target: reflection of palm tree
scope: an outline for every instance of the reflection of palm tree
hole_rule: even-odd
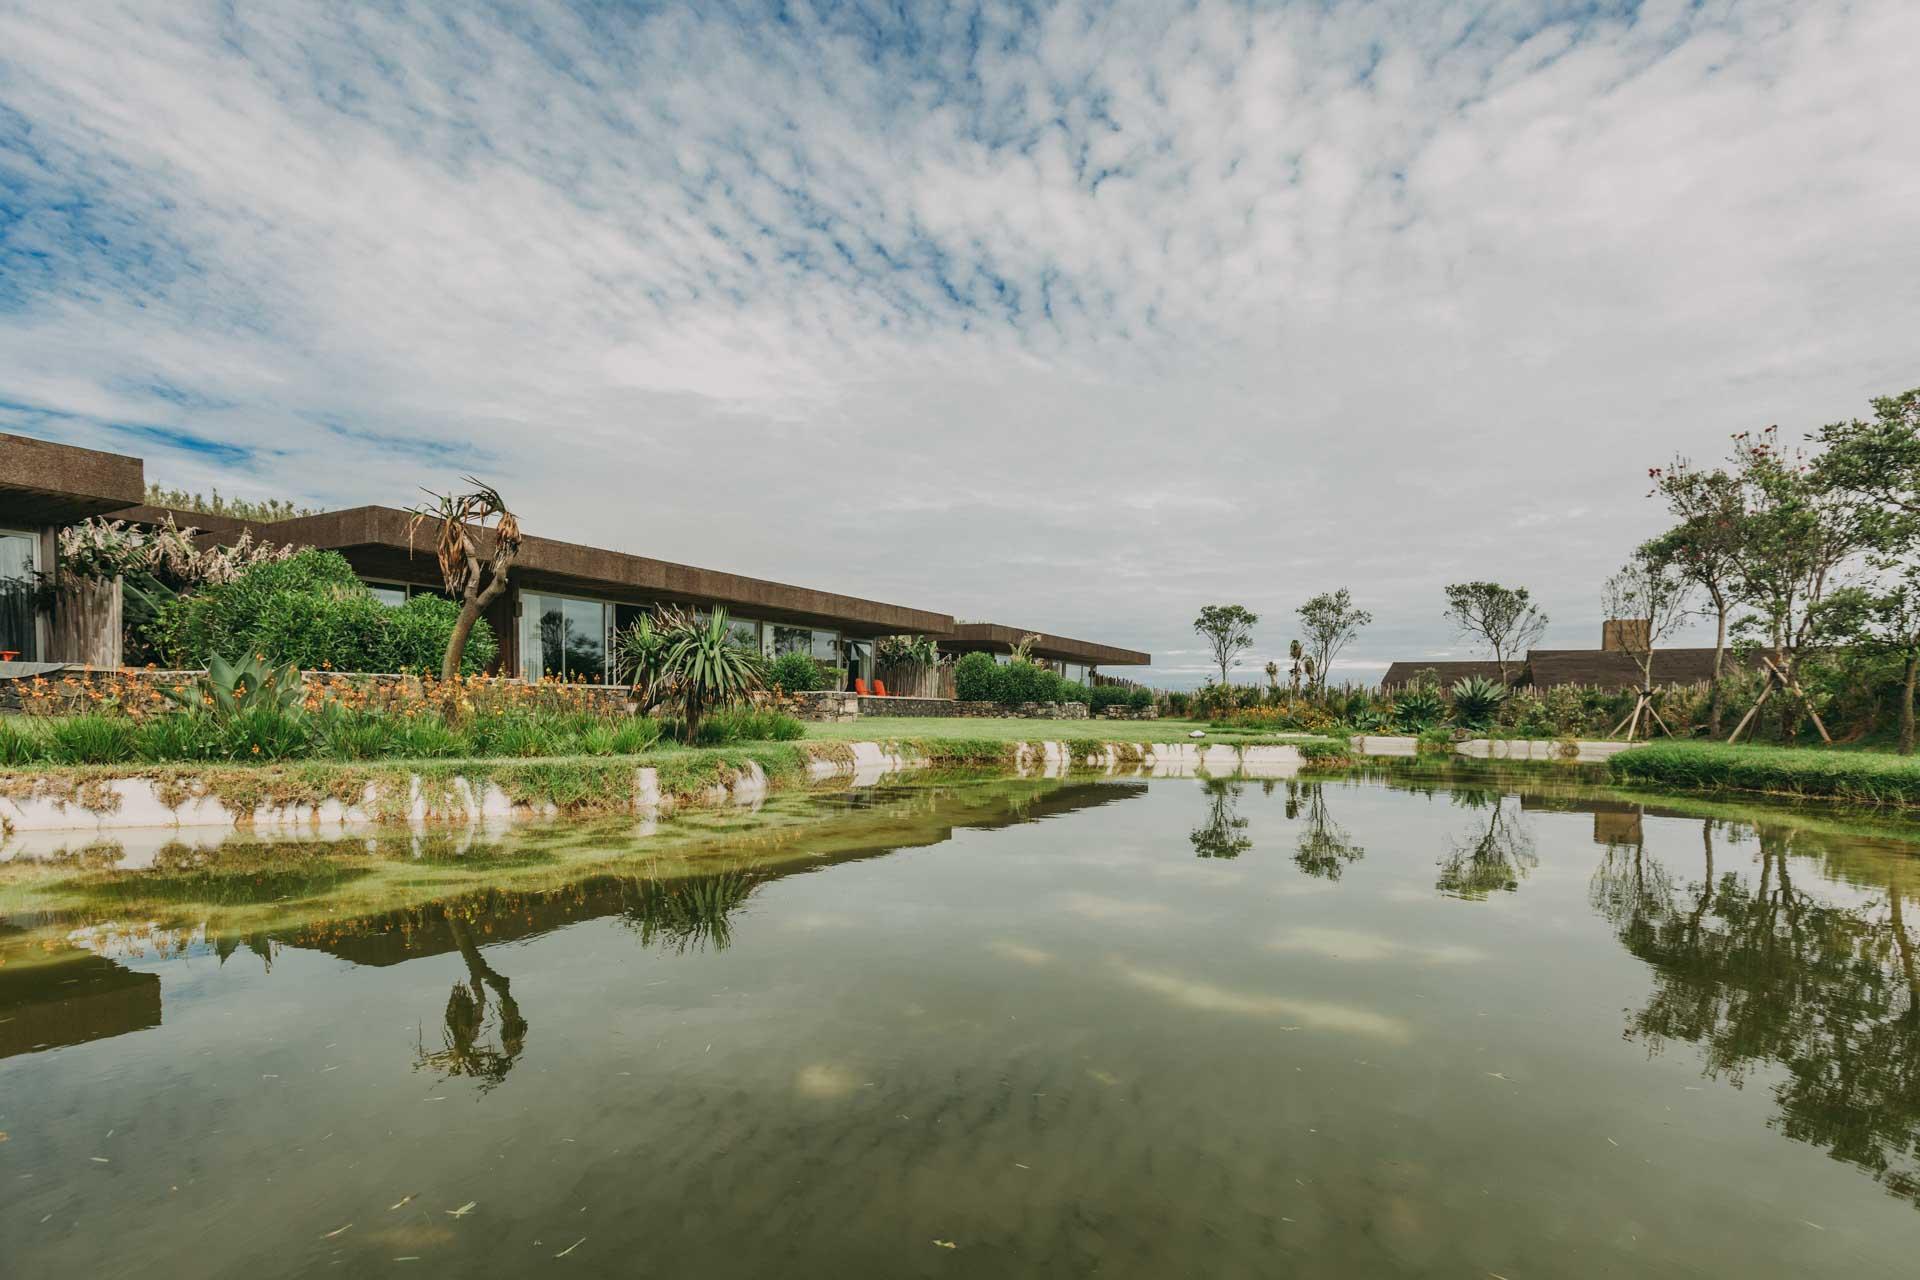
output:
[[[525,1047],[529,1026],[511,993],[509,980],[492,969],[476,945],[467,921],[449,913],[448,924],[455,942],[468,968],[468,982],[454,984],[444,1012],[444,1048],[430,1053],[422,1048],[415,1068],[427,1067],[448,1076],[466,1076],[480,1080],[483,1092],[501,1083]],[[482,1043],[490,1021],[489,988],[496,999],[499,1048]]]
[[[710,941],[716,950],[724,950],[731,941],[729,914],[744,904],[758,883],[741,870],[665,881],[652,879],[632,881],[622,887],[623,913],[628,924],[639,930],[643,944],[659,943],[680,953],[704,948]]]
[[[1326,805],[1324,784],[1317,782],[1302,783],[1289,780],[1287,784],[1286,812],[1289,818],[1304,817],[1304,826],[1298,839],[1294,863],[1302,872],[1332,880],[1339,879],[1346,865],[1365,856],[1364,848],[1355,844],[1347,831],[1332,819]]]
[[[1209,815],[1207,821],[1190,832],[1190,840],[1197,857],[1231,859],[1251,849],[1252,841],[1243,834],[1249,824],[1248,820],[1237,815],[1236,808],[1243,784],[1220,779],[1206,779],[1203,784],[1209,800]]]
[[[1447,857],[1440,864],[1442,870],[1435,887],[1442,893],[1469,899],[1483,899],[1493,891],[1515,891],[1521,878],[1539,862],[1531,834],[1522,818],[1518,798],[1490,791],[1460,790],[1452,793],[1455,803],[1466,808],[1486,809],[1489,815],[1484,830],[1477,824],[1462,838],[1457,838]]]
[[[1627,1034],[1657,1053],[1670,1041],[1685,1040],[1700,1047],[1706,1075],[1741,1085],[1755,1066],[1779,1064],[1786,1076],[1772,1091],[1779,1111],[1773,1123],[1786,1136],[1824,1148],[1835,1158],[1864,1169],[1895,1194],[1920,1204],[1920,973],[1897,864],[1887,864],[1885,898],[1850,907],[1821,902],[1792,883],[1790,835],[1779,828],[1759,828],[1759,878],[1714,869],[1712,822],[1703,823],[1704,867],[1702,879],[1677,889],[1659,866],[1611,854],[1595,877],[1593,900],[1631,952],[1651,966],[1655,985],[1645,1005],[1629,1019]]]

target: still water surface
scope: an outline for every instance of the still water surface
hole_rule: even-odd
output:
[[[957,781],[780,800],[761,815],[700,814],[661,828],[567,824],[470,839],[85,850],[0,865],[0,1251],[6,1275],[582,1274],[636,1276],[1912,1276],[1920,1251],[1920,976],[1915,959],[1920,863],[1910,829],[1795,810],[1668,802],[1456,771],[1314,782]]]

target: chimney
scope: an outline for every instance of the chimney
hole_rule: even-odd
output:
[[[1603,622],[1601,644],[1602,652],[1627,652],[1631,646],[1633,651],[1645,652],[1650,625],[1647,619],[1611,619]]]

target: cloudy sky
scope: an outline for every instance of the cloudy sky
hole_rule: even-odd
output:
[[[1553,617],[1552,644],[1596,642],[1599,582],[1658,521],[1645,470],[1675,453],[1718,457],[1730,432],[1777,422],[1798,433],[1920,382],[1920,6],[1909,0],[1540,0],[1143,4],[278,4],[0,0],[0,430],[145,455],[152,480],[327,505],[402,503],[471,471],[499,485],[537,533],[1153,650],[1158,683],[1191,684],[1206,665],[1188,626],[1201,603],[1240,600],[1264,616],[1253,666],[1286,646],[1293,607],[1312,592],[1348,584],[1377,621],[1348,658],[1362,679],[1395,657],[1466,655],[1440,619],[1442,583],[1483,576],[1532,587]]]

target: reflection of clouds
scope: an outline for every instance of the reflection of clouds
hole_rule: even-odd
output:
[[[1329,928],[1304,927],[1288,930],[1266,945],[1271,951],[1307,953],[1333,959],[1360,961],[1403,959],[1429,964],[1471,963],[1484,959],[1484,953],[1470,947],[1456,945],[1428,946],[1401,942],[1380,934]]]
[[[1280,1018],[1318,1029],[1373,1036],[1400,1042],[1408,1038],[1408,1029],[1402,1021],[1350,1005],[1238,991],[1160,971],[1140,968],[1123,962],[1116,962],[1116,970],[1126,981],[1181,1006],[1205,1012],[1226,1013],[1247,1017]]]
[[[830,930],[842,930],[853,926],[857,922],[850,916],[841,914],[821,912],[801,912],[786,918],[785,923],[789,928],[804,932],[812,932]]]
[[[1230,886],[1242,884],[1246,878],[1244,874],[1236,870],[1213,863],[1190,861],[1173,863],[1158,863],[1151,868],[1150,874],[1159,879],[1172,879],[1215,886]]]
[[[1035,967],[1043,966],[1052,962],[1054,958],[1051,952],[1009,940],[997,940],[989,944],[989,949],[999,955]]]
[[[860,1082],[853,1073],[844,1067],[832,1064],[812,1064],[802,1069],[796,1077],[795,1088],[802,1096],[819,1099],[835,1099],[849,1095],[860,1086]]]
[[[1063,905],[1068,912],[1096,921],[1132,921],[1163,918],[1170,913],[1163,904],[1144,900],[1122,899],[1087,893],[1071,893],[1064,896]]]

